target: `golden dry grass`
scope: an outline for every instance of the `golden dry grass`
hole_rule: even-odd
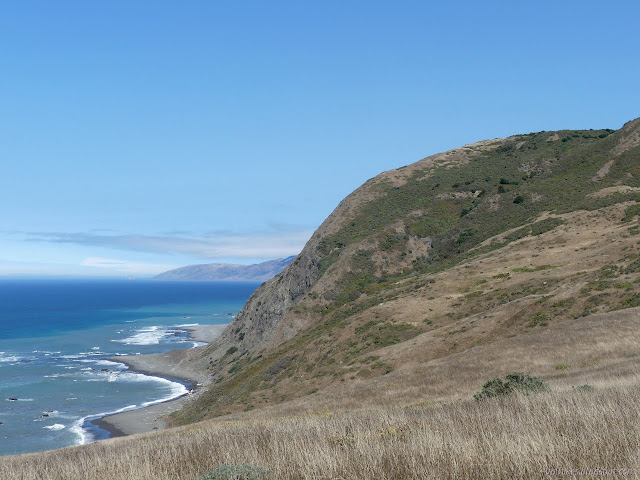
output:
[[[376,351],[381,358],[400,367],[389,374],[367,379],[346,379],[310,395],[302,395],[288,401],[226,416],[223,419],[266,419],[285,416],[296,416],[318,410],[343,411],[364,408],[383,408],[429,402],[438,403],[470,398],[487,379],[519,371],[538,376],[549,382],[557,392],[587,383],[600,388],[632,384],[640,367],[640,307],[593,315],[569,320],[527,333],[481,345],[440,358],[433,358],[433,352],[438,346],[438,338],[427,333],[410,340]],[[292,387],[304,392],[310,388],[305,377],[296,376],[290,380]],[[556,369],[559,364],[567,368]]]
[[[392,408],[335,413],[320,411],[308,415],[278,419],[229,422],[206,422],[153,434],[111,440],[85,446],[0,459],[0,479],[132,480],[153,479],[176,480],[191,479],[222,464],[251,464],[271,470],[273,479],[355,479],[528,478],[544,478],[551,469],[634,469],[640,472],[640,419],[637,405],[640,389],[635,381],[632,386],[542,394],[482,402],[468,401],[422,407]]]

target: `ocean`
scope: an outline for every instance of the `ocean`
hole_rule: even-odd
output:
[[[222,324],[229,323],[257,287],[258,283],[168,282],[145,280],[68,280],[0,279],[0,455],[20,454],[82,444],[108,437],[108,433],[90,422],[107,414],[144,406],[178,397],[187,392],[186,385],[180,381],[150,376],[130,371],[121,364],[104,359],[115,355],[161,353],[178,348],[192,348],[202,345],[191,340],[184,326]]]

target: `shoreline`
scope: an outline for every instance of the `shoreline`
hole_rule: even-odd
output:
[[[180,326],[179,328],[189,332],[190,337],[193,341],[200,342],[209,343],[217,338],[227,326],[229,324],[222,324],[218,325],[198,325]]]
[[[122,412],[112,414],[90,421],[90,423],[109,433],[109,439],[142,433],[148,433],[168,428],[168,423],[161,418],[180,409],[187,403],[198,397],[210,380],[207,374],[179,365],[187,354],[195,349],[182,349],[160,354],[118,356],[105,359],[126,365],[130,371],[154,377],[158,377],[183,384],[189,391],[177,397],[149,405]],[[180,328],[188,331],[191,339],[197,342],[209,343],[219,336],[228,324],[222,325],[209,325],[185,326]]]

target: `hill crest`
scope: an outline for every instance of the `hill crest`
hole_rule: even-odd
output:
[[[332,391],[343,381],[375,385],[374,379],[417,362],[433,362],[481,344],[488,344],[513,335],[526,335],[531,329],[544,328],[586,312],[599,313],[635,305],[636,284],[627,279],[637,245],[631,240],[639,195],[640,181],[640,121],[634,120],[619,130],[567,130],[526,134],[479,142],[426,158],[408,166],[380,174],[347,196],[311,237],[304,249],[285,270],[257,290],[221,337],[190,359],[209,369],[218,383],[193,406],[174,417],[180,423],[231,412],[248,405],[255,407],[296,399],[306,390]],[[606,283],[606,302],[588,282],[597,282],[609,265],[627,290],[615,288],[616,282]]]

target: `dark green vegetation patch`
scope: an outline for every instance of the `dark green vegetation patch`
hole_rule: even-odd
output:
[[[563,220],[557,215],[581,209],[594,210],[625,201],[640,199],[637,193],[618,193],[598,198],[588,195],[615,184],[615,179],[624,178],[627,186],[640,187],[640,167],[635,148],[617,157],[608,174],[598,181],[592,180],[609,158],[618,138],[611,130],[558,131],[566,141],[548,141],[552,133],[544,132],[516,136],[496,141],[493,147],[467,147],[467,160],[428,167],[412,172],[405,184],[397,186],[388,181],[381,181],[368,187],[378,195],[374,199],[362,205],[338,231],[325,237],[319,245],[321,275],[338,260],[348,246],[366,239],[376,241],[380,251],[391,259],[406,256],[409,252],[408,237],[417,237],[432,246],[429,255],[417,258],[403,272],[391,276],[381,271],[381,267],[360,253],[352,259],[353,267],[341,280],[335,296],[326,299],[335,307],[354,301],[363,293],[370,294],[385,289],[384,283],[420,273],[441,271],[473,256],[490,251],[527,236],[540,235],[562,225]],[[479,247],[486,239],[515,228],[503,241]],[[554,216],[532,223],[542,212],[551,212]],[[633,218],[640,210],[634,207],[627,211],[627,218]],[[399,231],[398,222],[402,222],[404,232]]]
[[[479,401],[494,397],[514,395],[518,393],[523,394],[528,394],[548,390],[546,384],[539,378],[518,372],[514,372],[507,375],[502,379],[498,377],[488,381],[483,385],[482,390],[474,395],[474,398]]]

